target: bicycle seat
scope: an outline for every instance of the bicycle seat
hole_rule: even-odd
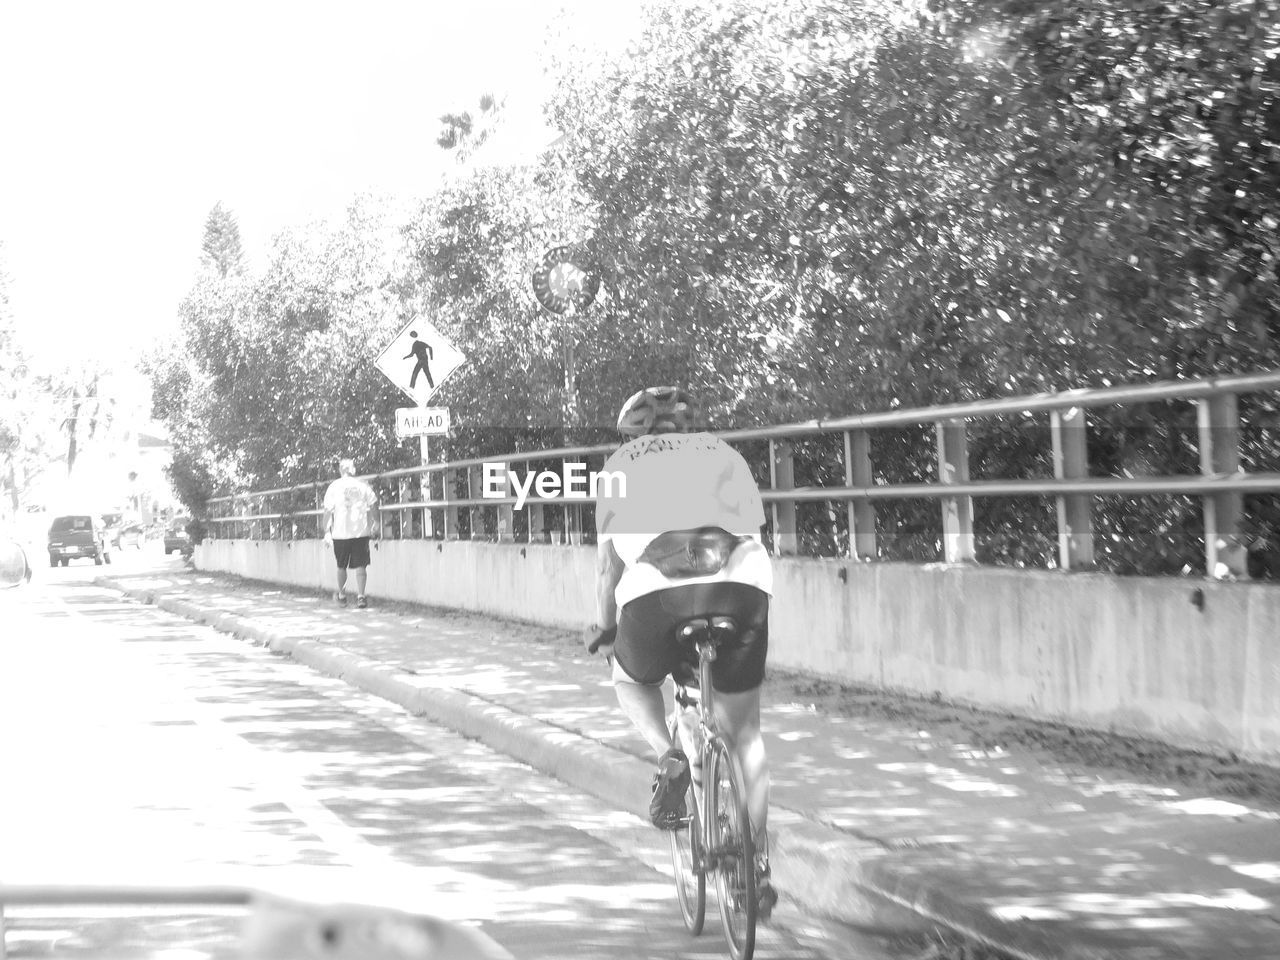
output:
[[[705,637],[709,637],[713,645],[717,646],[738,635],[739,629],[738,623],[733,617],[722,615],[690,618],[677,627],[677,637],[684,642],[699,643]]]

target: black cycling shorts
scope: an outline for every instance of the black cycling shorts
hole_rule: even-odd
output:
[[[760,589],[731,581],[673,586],[637,598],[621,608],[613,654],[622,670],[638,683],[657,684],[674,672],[685,677],[691,667],[696,678],[697,654],[693,646],[676,638],[677,625],[693,617],[719,615],[732,616],[741,627],[737,639],[719,647],[712,668],[712,681],[716,690],[734,694],[757,688],[763,683],[768,644],[769,595]]]
[[[357,568],[363,568],[370,565],[370,552],[369,545],[370,539],[368,536],[348,539],[333,539],[333,547],[338,569]]]

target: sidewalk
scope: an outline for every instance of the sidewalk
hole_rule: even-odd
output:
[[[825,715],[798,702],[780,702],[766,683],[764,724],[773,775],[771,821],[773,870],[785,911],[793,899],[809,911],[854,924],[879,923],[894,914],[887,901],[1019,957],[1043,960],[1280,958],[1280,812],[1236,801],[1143,784],[1081,767],[1052,766],[1015,750],[988,751],[936,739],[913,727],[868,718]],[[99,577],[98,583],[164,609],[255,641],[484,742],[622,809],[645,816],[652,770],[645,746],[618,711],[604,668],[563,631],[450,612],[378,603],[366,611],[339,608],[327,597],[201,573]]]

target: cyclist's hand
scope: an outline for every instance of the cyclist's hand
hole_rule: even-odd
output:
[[[587,652],[593,655],[603,650],[607,658],[611,655],[613,645],[616,637],[617,629],[616,625],[608,628],[602,628],[594,625],[584,630],[583,639]]]

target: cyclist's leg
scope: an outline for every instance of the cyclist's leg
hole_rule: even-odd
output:
[[[683,751],[672,747],[668,730],[662,686],[672,666],[672,651],[679,649],[673,641],[670,616],[662,609],[661,598],[651,594],[629,602],[619,611],[618,628],[613,649],[613,677],[616,697],[624,713],[658,755],[658,763],[650,806],[650,817],[655,826],[672,830],[686,815],[685,801],[690,775],[688,760]]]
[[[684,745],[684,749],[690,761],[692,778],[695,785],[700,786],[702,782],[700,745],[701,741],[701,733],[699,729],[699,713],[697,707],[683,707],[676,703],[676,720],[679,732],[680,743]]]
[[[745,691],[729,693],[717,690],[713,702],[716,721],[742,771],[747,793],[747,802],[757,849],[765,850],[770,781],[767,755],[760,727],[760,686]]]
[[[671,747],[667,726],[664,700],[661,683],[646,683],[637,680],[628,675],[618,659],[615,655],[612,676],[617,700],[624,713],[659,757]]]
[[[615,693],[624,712],[658,755],[649,808],[650,822],[661,829],[676,829],[687,814],[686,797],[690,780],[691,769],[688,757],[682,748],[672,745],[668,730],[661,681],[657,684],[640,682],[626,674],[615,655],[613,670]]]

